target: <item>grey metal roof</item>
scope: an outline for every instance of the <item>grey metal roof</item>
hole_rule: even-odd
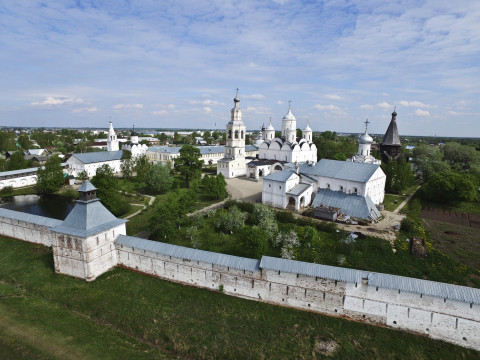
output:
[[[258,260],[234,256],[211,252],[190,248],[154,241],[129,236],[119,235],[115,241],[115,244],[128,246],[134,248],[153,252],[165,255],[193,261],[198,261],[241,270],[251,271],[253,272],[258,271],[260,261]]]
[[[117,151],[104,151],[85,153],[75,153],[71,156],[76,158],[85,164],[90,163],[103,162],[116,160],[120,160],[123,154],[123,150],[119,150]]]
[[[394,111],[392,114],[392,118],[386,132],[384,136],[381,144],[384,145],[388,145],[401,146],[400,138],[398,132],[396,121],[396,117],[397,113]]]
[[[90,182],[88,181],[90,180],[85,180],[78,190],[78,192],[83,192],[94,191],[98,189]]]
[[[365,197],[354,194],[347,194],[341,191],[333,191],[329,189],[319,189],[313,201],[311,206],[315,208],[322,205],[328,207],[339,208],[342,213],[354,217],[364,219],[377,220],[381,215],[371,199],[368,195]]]
[[[268,175],[264,177],[264,180],[271,180],[275,181],[284,182],[288,180],[296,172],[293,170],[284,170],[282,171],[276,172]]]
[[[126,222],[127,220],[117,218],[105,208],[98,199],[87,201],[77,201],[75,206],[64,221],[59,225],[52,228],[53,231],[78,236],[87,237],[106,230]]]
[[[346,268],[336,267],[299,261],[263,256],[260,262],[259,267],[263,269],[267,269],[277,271],[282,271],[295,274],[299,274],[327,279],[350,282],[354,283],[357,282],[361,282],[362,278],[367,278],[369,272]]]
[[[1,208],[0,209],[0,217],[2,217],[20,221],[31,223],[38,225],[49,227],[57,226],[61,224],[63,220],[59,220],[51,218],[36,215],[17,211]]]
[[[305,184],[302,183],[298,184],[293,188],[287,192],[287,194],[295,196],[299,196],[300,195],[304,192],[311,187],[311,184]]]
[[[245,149],[246,153],[248,151],[256,151],[259,149],[256,146],[252,145],[245,145]]]
[[[369,273],[368,280],[369,285],[392,289],[398,289],[404,291],[432,296],[471,303],[480,304],[480,289],[443,283],[420,279],[411,278],[381,273]]]
[[[322,159],[314,165],[304,163],[299,165],[300,169],[300,172],[305,174],[353,181],[366,183],[380,166],[377,164],[369,164],[334,160]]]
[[[37,172],[39,167],[33,167],[34,168],[28,168],[24,169],[1,172],[0,173],[0,177],[20,175],[32,172]],[[64,162],[60,164],[63,168],[64,167],[68,164]],[[44,169],[44,166],[41,166],[40,168]]]

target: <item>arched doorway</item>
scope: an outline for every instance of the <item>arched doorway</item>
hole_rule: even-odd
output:
[[[289,209],[293,209],[294,211],[295,207],[295,198],[291,197],[289,197],[287,208]]]
[[[259,176],[262,177],[263,175],[263,170],[259,170]]]
[[[300,199],[299,205],[300,203],[300,208],[303,208],[305,205],[305,198],[302,196]]]
[[[282,169],[282,167],[280,165],[276,165],[274,169],[274,170],[281,171]]]

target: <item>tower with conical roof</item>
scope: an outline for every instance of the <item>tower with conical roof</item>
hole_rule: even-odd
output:
[[[275,138],[275,130],[273,126],[272,125],[272,121],[270,116],[270,121],[268,127],[266,128],[265,129],[263,133],[264,133],[264,138],[262,138],[266,141],[269,140],[269,141]]]
[[[302,132],[303,140],[304,138],[307,142],[311,142],[312,140],[312,136],[313,132],[309,125],[309,121],[308,120],[306,126],[303,130]]]
[[[102,204],[96,196],[96,189],[87,179],[78,190],[80,194],[75,206],[64,221],[58,226],[51,228],[56,234],[52,244],[56,272],[84,279],[90,281],[117,265],[117,254],[114,245],[114,241],[118,235],[126,235],[125,220],[117,218],[108,210]]]
[[[226,127],[226,141],[224,157],[217,162],[217,174],[222,173],[227,178],[231,178],[246,175],[245,148],[245,144],[246,128],[242,120],[242,112],[239,106],[240,100],[238,96],[238,88],[234,101],[234,106],[231,110],[231,118]]]
[[[386,163],[389,159],[393,159],[397,160],[400,156],[401,146],[400,138],[398,132],[396,120],[397,113],[394,109],[390,123],[384,136],[382,142],[380,146],[380,150],[382,155],[382,160]]]
[[[116,134],[113,127],[112,121],[110,121],[110,123],[107,141],[107,151],[118,151],[119,149],[119,142]]]

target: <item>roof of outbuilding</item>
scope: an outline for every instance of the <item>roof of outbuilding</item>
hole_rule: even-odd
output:
[[[319,189],[311,205],[314,208],[321,206],[331,207],[340,209],[340,211],[346,215],[362,219],[378,220],[381,216],[381,215],[371,199],[368,195],[365,197],[354,194],[347,194],[341,191],[334,191],[327,189]]]
[[[380,166],[377,164],[369,164],[334,160],[322,159],[314,165],[305,163],[300,165],[300,172],[308,175],[312,175],[359,182],[365,183],[370,179]]]
[[[115,244],[119,245],[123,245],[143,250],[193,261],[199,261],[242,270],[253,271],[258,271],[260,261],[258,260],[234,256],[211,252],[164,243],[123,235],[119,235],[115,241]]]
[[[307,184],[301,183],[299,184],[298,184],[290,190],[286,193],[294,196],[298,196],[304,192],[312,186],[311,184]]]
[[[76,158],[85,164],[89,163],[104,162],[108,161],[119,160],[122,158],[123,150],[119,150],[117,151],[104,151],[84,153],[75,153],[71,156]]]
[[[284,182],[291,178],[295,172],[294,170],[284,170],[282,171],[276,172],[268,175],[263,178],[265,180],[271,180],[275,181]]]

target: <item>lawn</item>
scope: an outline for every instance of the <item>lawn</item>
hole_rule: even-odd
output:
[[[393,211],[408,197],[404,195],[386,194],[385,195],[383,203],[385,210],[389,211]]]
[[[428,219],[423,219],[426,230],[430,232],[433,245],[440,250],[454,259],[464,264],[476,269],[480,269],[480,252],[479,229],[472,228],[454,224],[446,223]]]
[[[479,352],[412,334],[321,315],[228,296],[223,294],[172,283],[119,268],[109,272],[90,283],[54,273],[52,253],[48,248],[0,236],[0,358],[5,359],[65,358],[80,359],[143,359],[164,358],[227,359],[311,359],[332,358],[321,352],[325,341],[337,346],[332,355],[336,359],[474,359],[480,356]]]

